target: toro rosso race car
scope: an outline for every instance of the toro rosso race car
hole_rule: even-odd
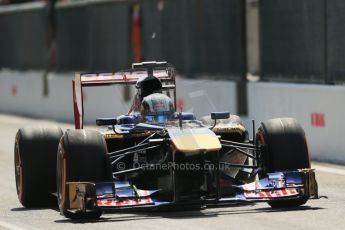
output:
[[[253,136],[250,140],[248,132],[239,117],[228,112],[212,112],[210,116],[197,119],[194,114],[176,111],[176,89],[174,67],[166,62],[145,62],[133,64],[131,69],[112,73],[95,73],[76,74],[73,83],[73,101],[75,124],[75,129],[64,132],[59,128],[31,127],[19,129],[15,139],[15,174],[18,197],[22,205],[29,208],[55,204],[57,199],[60,211],[65,217],[75,219],[100,217],[103,212],[131,210],[197,209],[220,205],[231,205],[235,203],[266,202],[274,208],[296,207],[305,204],[309,198],[318,198],[318,190],[314,171],[310,167],[310,162],[305,134],[301,126],[292,118],[278,118],[262,122],[256,133],[253,122]],[[98,131],[83,129],[83,101],[82,92],[85,87],[100,86],[113,84],[132,84],[136,86],[137,92],[130,110],[127,114],[116,117],[96,119],[96,124],[102,128]]]

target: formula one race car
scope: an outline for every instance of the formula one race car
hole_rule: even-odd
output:
[[[210,116],[197,120],[193,113],[176,112],[176,95],[174,67],[166,62],[145,62],[133,64],[131,69],[112,73],[96,73],[76,74],[73,83],[73,101],[76,130],[68,130],[64,132],[59,128],[32,127],[20,129],[15,137],[15,170],[17,191],[20,202],[26,207],[37,207],[51,204],[57,200],[52,195],[56,195],[61,213],[68,218],[98,218],[104,212],[146,209],[152,210],[179,209],[197,209],[220,205],[230,205],[234,203],[266,202],[274,208],[296,207],[305,204],[309,198],[318,198],[318,190],[314,172],[310,167],[310,162],[305,134],[301,126],[292,118],[279,118],[263,121],[251,140],[240,118],[227,112],[213,112]],[[137,90],[133,105],[127,114],[116,117],[96,119],[96,124],[104,127],[99,131],[83,129],[83,102],[82,91],[84,87],[109,85],[114,84],[134,84]]]

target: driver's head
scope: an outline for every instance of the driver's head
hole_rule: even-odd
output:
[[[138,94],[140,98],[140,100],[141,102],[144,98],[145,97],[156,92],[160,92],[162,88],[162,84],[160,80],[152,75],[150,75],[139,79],[136,84],[136,88],[138,89]]]
[[[150,95],[143,98],[141,105],[141,114],[146,121],[153,122],[163,122],[169,120],[173,116],[174,112],[174,106],[172,101],[169,97],[164,94],[159,93],[155,93]]]

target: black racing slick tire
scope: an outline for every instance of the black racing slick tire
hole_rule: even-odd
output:
[[[59,144],[57,160],[57,187],[58,201],[60,212],[63,215],[67,218],[74,219],[96,219],[100,217],[102,213],[100,210],[96,209],[84,212],[80,211],[73,211],[69,210],[69,203],[68,196],[66,196],[67,190],[66,182],[96,182],[107,181],[111,179],[106,159],[107,147],[103,135],[96,131],[86,130],[70,130],[65,133],[61,139]]]
[[[304,130],[295,118],[278,118],[277,119],[273,119],[262,122],[256,135],[259,145],[266,145],[265,151],[262,154],[263,166],[265,173],[280,171],[295,170],[297,169],[310,168],[310,161],[308,148]],[[279,201],[271,201],[267,203],[274,208],[281,208],[296,207],[305,204],[309,198],[300,198],[298,199]]]
[[[16,190],[20,202],[23,206],[28,208],[52,206],[56,205],[56,198],[51,194],[56,191],[56,157],[59,141],[63,133],[61,129],[57,127],[26,127],[18,130],[15,139],[14,157],[15,169]]]

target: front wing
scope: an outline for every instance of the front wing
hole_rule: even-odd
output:
[[[313,169],[300,169],[302,170],[269,173],[266,178],[247,184],[235,186],[237,192],[234,196],[214,198],[202,197],[198,200],[178,201],[166,201],[157,199],[155,195],[157,194],[158,190],[141,190],[132,185],[127,182],[104,182],[100,183],[80,182],[71,182],[67,183],[69,206],[69,210],[73,212],[84,211],[98,209],[105,211],[116,211],[128,209],[151,209],[170,208],[195,205],[199,206],[230,205],[234,203],[263,202],[278,200],[291,200],[303,198],[318,198],[318,192],[317,183],[315,177],[315,173]]]

